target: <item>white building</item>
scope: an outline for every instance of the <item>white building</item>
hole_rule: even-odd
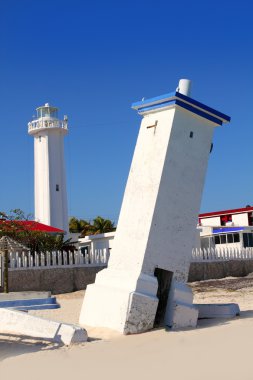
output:
[[[199,217],[200,238],[201,248],[215,248],[218,250],[228,247],[242,248],[253,247],[253,207],[249,206],[248,207],[242,208],[218,211],[200,214]]]
[[[79,245],[79,249],[82,253],[86,253],[94,252],[97,250],[102,250],[106,249],[109,254],[113,246],[113,242],[115,234],[115,230],[114,232],[111,232],[94,235],[85,236],[84,238],[79,238],[78,241]]]
[[[69,231],[68,222],[67,200],[64,155],[64,137],[68,131],[67,117],[65,116],[63,121],[58,119],[58,108],[49,106],[48,102],[45,105],[36,109],[38,118],[28,123],[28,133],[34,137],[34,184],[35,206],[35,220],[41,223],[59,228],[67,232]]]

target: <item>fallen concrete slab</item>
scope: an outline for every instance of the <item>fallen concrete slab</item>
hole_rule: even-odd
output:
[[[49,291],[23,291],[21,292],[14,292],[4,293],[0,293],[0,301],[23,300],[26,299],[38,299],[47,298],[51,297],[51,292]]]
[[[194,304],[198,309],[199,310],[199,314],[198,318],[200,319],[209,318],[232,318],[236,316],[240,315],[240,309],[237,303],[231,303],[229,304]]]
[[[78,326],[74,325],[57,322],[33,316],[23,312],[6,309],[0,309],[0,333],[7,333],[14,334],[23,335],[43,340],[52,341],[52,342],[61,343],[68,345],[77,343],[86,342],[88,338],[86,330]]]

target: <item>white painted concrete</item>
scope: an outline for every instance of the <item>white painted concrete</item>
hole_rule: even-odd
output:
[[[83,238],[78,238],[79,248],[86,247],[87,247],[92,251],[104,249],[111,250],[113,246],[114,236],[115,238],[115,232],[110,232],[101,234],[94,235],[90,235]]]
[[[222,251],[227,248],[230,249],[238,249],[243,247],[243,245],[242,241],[241,241],[237,243],[221,244],[216,244],[215,247],[217,251],[217,252]]]
[[[23,335],[36,338],[43,340],[47,340],[58,343],[62,343],[66,345],[77,343],[85,342],[88,338],[86,330],[78,326],[56,322],[41,318],[30,315],[27,313],[5,309],[0,309],[0,333],[5,333]]]
[[[249,225],[248,214],[249,213],[240,213],[238,214],[232,214],[232,221],[234,224],[234,226],[247,226]]]
[[[35,220],[48,225],[59,228],[68,232],[68,222],[67,199],[65,171],[64,154],[64,144],[63,139],[67,132],[67,121],[60,121],[55,116],[56,107],[45,106],[37,108],[38,116],[41,115],[41,110],[49,110],[47,115],[39,117],[28,124],[28,133],[34,137],[34,182],[35,204]]]
[[[201,226],[220,226],[221,224],[220,217],[212,217],[208,218],[201,218]]]
[[[4,293],[0,293],[0,302],[3,301],[17,300],[36,299],[43,299],[51,297],[51,292],[49,291],[24,291],[20,292],[14,292]]]
[[[196,327],[197,323],[198,315],[198,308],[192,304],[193,300],[193,294],[191,288],[184,283],[180,283],[173,279],[170,289],[166,311],[165,318],[165,325],[173,329],[183,328],[188,327]]]
[[[230,304],[195,304],[199,311],[199,318],[231,318],[240,315],[240,309],[238,305],[239,304],[232,303]]]
[[[249,226],[249,224],[248,213],[246,212],[242,213],[236,213],[232,214],[232,222],[230,222],[226,223],[226,226]],[[204,217],[200,218],[201,226],[219,226],[221,225],[221,221],[220,216],[216,216],[212,217]]]
[[[195,245],[196,233],[196,228],[203,186],[214,128],[216,124],[174,104],[166,108],[152,108],[152,110],[145,110],[141,125],[126,187],[117,229],[114,241],[108,268],[98,273],[94,284],[87,287],[79,322],[85,325],[110,327],[126,334],[146,331],[153,326],[158,303],[157,292],[158,284],[154,272],[156,267],[172,272],[174,280],[183,283],[187,281],[192,249]],[[192,326],[196,321],[197,313],[193,310],[190,316]],[[182,323],[177,317],[177,327]],[[187,323],[182,321],[183,326]]]

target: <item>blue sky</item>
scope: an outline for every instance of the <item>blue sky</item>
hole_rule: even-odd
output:
[[[253,204],[252,144],[253,138],[252,106],[253,72],[253,51],[252,47],[253,29],[252,17],[253,7],[250,1],[159,1],[132,1],[38,0],[0,0],[0,38],[1,78],[0,89],[1,111],[1,161],[0,210],[8,211],[19,207],[27,213],[33,212],[33,138],[27,134],[27,122],[32,118],[35,108],[47,102],[60,108],[60,115],[67,114],[69,118],[69,134],[65,139],[65,149],[68,189],[69,215],[90,219],[98,215],[117,220],[141,118],[131,108],[132,102],[174,91],[180,78],[188,78],[193,81],[192,97],[231,116],[231,124],[215,129],[214,146],[209,162],[201,208],[202,212],[230,208],[243,207],[247,204]]]

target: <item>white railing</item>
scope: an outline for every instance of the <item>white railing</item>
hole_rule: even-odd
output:
[[[253,259],[253,247],[241,248],[243,247],[235,247],[227,248],[229,247],[225,248],[218,248],[220,249],[212,248],[206,248],[202,249],[200,248],[196,248],[192,250],[192,262],[200,262],[207,261],[205,262],[216,261],[240,260],[242,260]]]
[[[109,258],[109,251],[106,249],[98,249],[84,254],[80,251],[73,252],[59,251],[31,254],[31,252],[9,252],[9,268],[12,270],[24,268],[24,269],[35,268],[46,268],[92,266],[107,266]],[[253,247],[243,248],[225,248],[221,249],[209,248],[204,249],[198,248],[193,249],[192,252],[191,262],[209,262],[235,260],[244,260],[253,259]]]
[[[45,119],[47,120],[42,119],[38,119],[28,123],[28,132],[38,129],[57,128],[61,128],[67,130],[68,128],[68,124],[67,120],[62,121],[57,119],[55,120]]]
[[[41,253],[37,253],[31,254],[31,252],[9,252],[9,268],[12,270],[24,268],[24,269],[35,268],[52,268],[80,266],[107,266],[109,258],[109,253],[107,249],[99,249],[88,253],[84,254],[79,251],[73,252],[65,252],[58,251]]]

